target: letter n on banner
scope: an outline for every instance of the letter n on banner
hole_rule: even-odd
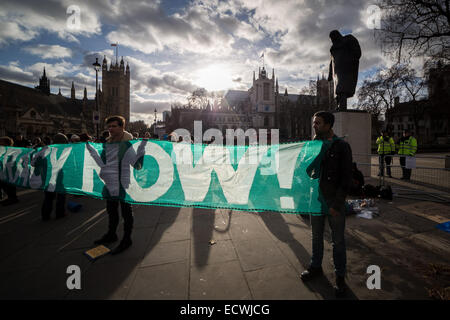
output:
[[[95,148],[90,143],[86,143],[85,147],[84,158],[83,180],[82,189],[84,192],[93,193],[94,189],[94,173],[95,171],[108,190],[111,196],[115,197],[119,195],[119,164],[118,153],[120,144],[116,143],[112,144],[104,144],[106,155],[106,162],[104,162]]]

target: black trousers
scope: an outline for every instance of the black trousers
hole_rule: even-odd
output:
[[[13,199],[11,200],[17,199],[16,191],[16,187],[5,182],[1,181],[0,182],[0,190],[3,189],[6,194],[8,199]]]
[[[56,197],[56,216],[59,217],[64,216],[65,212],[65,207],[66,195],[64,194],[53,192],[47,192],[46,190],[44,200],[41,210],[42,219],[43,218],[49,218],[53,209],[53,202]]]
[[[107,205],[106,207],[109,218],[109,227],[108,234],[115,234],[119,223],[119,215],[118,208],[120,203],[122,215],[124,222],[124,238],[130,237],[132,232],[133,224],[134,220],[133,215],[132,208],[131,204],[117,200],[107,200]]]
[[[389,155],[379,155],[379,174],[383,176],[384,174],[384,164],[386,164],[386,171],[388,176],[391,176],[391,169],[392,157]]]
[[[411,176],[412,169],[408,169],[404,166],[406,166],[406,158],[407,157],[404,156],[400,157],[400,164],[402,168],[402,178],[408,179],[409,180]]]

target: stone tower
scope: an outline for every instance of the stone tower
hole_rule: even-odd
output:
[[[322,77],[320,80],[318,76],[317,83],[317,103],[320,109],[323,110],[333,110],[334,108],[333,99],[334,101],[333,94],[333,87],[334,89],[333,81],[329,81],[325,78],[323,74],[322,73]]]
[[[75,95],[75,90],[74,83],[72,80],[71,95],[71,99],[75,99],[76,98]]]
[[[269,128],[275,126],[275,110],[276,105],[275,98],[276,94],[275,89],[275,79],[274,70],[272,70],[272,78],[269,78],[264,66],[259,69],[258,79],[255,79],[255,74],[253,77],[253,86],[249,89],[249,93],[251,104],[251,108],[250,112],[254,114],[253,123],[254,128]]]
[[[128,124],[130,119],[130,69],[128,63],[125,69],[123,57],[122,58],[119,65],[117,60],[114,66],[112,60],[108,71],[106,56],[104,56],[102,67],[102,89],[101,96],[99,93],[99,99],[100,119],[102,121],[109,116],[116,115],[122,115],[126,120],[126,124]]]
[[[45,66],[43,70],[43,75],[39,80],[39,86],[35,87],[35,88],[48,95],[50,94],[50,81],[46,76]]]

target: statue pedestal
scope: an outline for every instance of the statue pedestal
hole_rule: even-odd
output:
[[[333,130],[338,137],[343,137],[350,144],[353,155],[353,162],[356,162],[358,168],[363,174],[366,177],[370,176],[371,170],[371,147],[371,117],[368,112],[360,110],[349,110],[340,112],[340,111],[333,112],[335,119]]]

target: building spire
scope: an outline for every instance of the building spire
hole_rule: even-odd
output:
[[[71,99],[75,99],[75,90],[74,83],[72,80],[71,95]]]

